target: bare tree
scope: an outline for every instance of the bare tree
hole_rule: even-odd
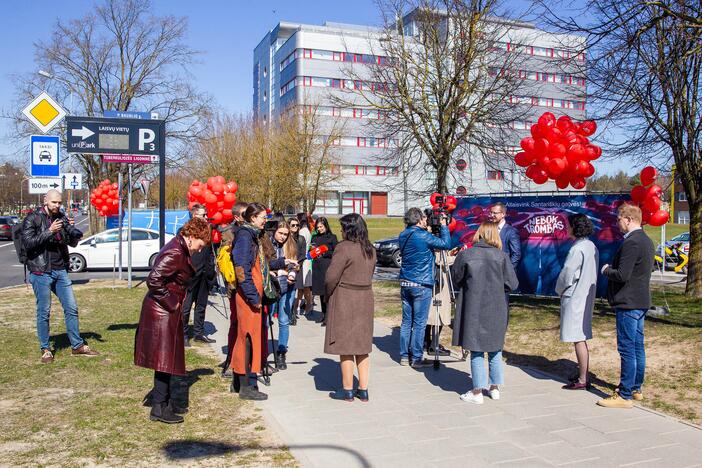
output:
[[[600,120],[609,124],[611,140],[605,144],[605,151],[615,158],[628,157],[640,164],[652,162],[660,167],[669,168],[673,163],[684,188],[690,208],[690,256],[686,292],[689,296],[702,297],[702,47],[702,29],[699,25],[701,4],[696,0],[665,0],[653,2],[642,0],[598,0],[588,3],[587,21],[559,15],[561,5],[545,1],[541,2],[544,20],[563,31],[588,35],[589,53],[590,96]]]
[[[102,116],[105,110],[134,110],[156,112],[167,122],[168,156],[171,161],[181,158],[182,143],[199,137],[209,112],[209,99],[195,89],[188,73],[197,53],[184,42],[188,20],[171,16],[157,17],[150,13],[151,5],[149,1],[133,0],[108,0],[81,18],[64,22],[58,21],[48,40],[35,43],[35,61],[38,68],[49,72],[51,78],[40,78],[36,72],[26,76],[17,77],[17,103],[26,103],[42,88],[46,89],[67,107],[70,115]],[[78,154],[77,163],[87,176],[87,185],[92,188],[105,178],[115,179],[119,171],[126,172],[126,166],[102,164],[98,155]],[[24,136],[32,132],[26,120],[18,113],[11,113],[17,125],[17,135]],[[135,177],[151,169],[145,166],[136,166]]]
[[[23,207],[24,202],[29,200],[30,196],[26,192],[23,187],[26,183],[26,172],[23,166],[16,163],[6,162],[0,166],[0,214],[18,214]],[[26,194],[26,198],[22,195]]]
[[[414,174],[432,174],[424,185],[416,176],[412,184],[417,194],[435,190],[446,193],[451,164],[459,158],[493,167],[502,167],[511,160],[508,147],[513,146],[515,139],[511,124],[527,113],[528,108],[511,104],[511,98],[519,94],[524,82],[518,75],[521,54],[496,53],[498,42],[508,42],[508,34],[518,23],[499,19],[509,16],[499,0],[379,0],[379,6],[384,23],[383,31],[375,40],[375,53],[382,57],[364,69],[348,68],[355,83],[337,101],[339,105],[371,108],[381,113],[374,126],[391,140],[388,159],[404,173],[403,183]]]

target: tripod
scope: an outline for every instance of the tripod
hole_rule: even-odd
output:
[[[433,367],[436,371],[440,368],[439,351],[439,339],[438,332],[440,321],[440,309],[443,302],[440,295],[446,285],[445,280],[448,280],[449,293],[451,302],[455,301],[455,294],[450,270],[445,250],[440,250],[438,262],[435,262],[434,269],[436,278],[438,274],[438,280],[435,284],[433,304],[435,316],[435,324],[432,333],[432,344],[434,351],[434,358]],[[447,278],[444,277],[443,269],[445,269]]]

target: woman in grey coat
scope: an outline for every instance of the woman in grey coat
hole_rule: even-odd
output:
[[[488,389],[488,381],[484,362],[487,351],[489,362],[489,394],[492,399],[499,399],[499,385],[503,384],[503,370],[502,355],[508,320],[508,309],[505,293],[518,288],[518,281],[510,260],[502,250],[502,245],[496,223],[484,222],[478,229],[474,237],[473,247],[459,253],[452,268],[452,274],[456,291],[456,313],[454,321],[452,344],[461,346],[465,350],[470,350],[471,358],[471,375],[474,389],[460,396],[463,401],[478,404],[483,404],[483,389]]]
[[[589,363],[589,352],[586,339],[592,339],[592,317],[596,295],[596,288],[599,258],[599,253],[593,242],[587,238],[594,232],[593,224],[585,214],[575,214],[568,217],[569,233],[575,239],[575,243],[570,250],[558,278],[555,289],[561,298],[560,312],[561,316],[561,324],[560,339],[564,342],[573,342],[579,368],[579,375],[571,379],[570,383],[563,386],[564,389],[573,390],[587,389],[589,385],[587,378]]]

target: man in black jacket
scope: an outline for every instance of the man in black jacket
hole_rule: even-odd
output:
[[[616,408],[633,408],[633,400],[644,400],[641,388],[644,380],[645,364],[644,335],[644,321],[646,313],[651,306],[650,281],[654,258],[654,244],[641,228],[642,214],[638,207],[624,203],[618,210],[618,227],[624,234],[624,241],[615,255],[612,265],[604,265],[601,270],[608,279],[608,303],[615,308],[616,318],[617,346],[621,361],[619,390],[611,396],[596,402],[600,406]]]
[[[54,359],[49,342],[49,325],[52,290],[58,298],[63,308],[67,333],[72,349],[71,354],[75,356],[95,356],[99,354],[87,346],[79,334],[78,310],[67,269],[69,261],[68,246],[74,247],[82,237],[82,232],[73,226],[73,220],[69,219],[61,212],[62,198],[61,193],[52,189],[47,192],[44,198],[44,205],[28,215],[23,221],[22,232],[22,244],[27,256],[25,265],[29,273],[29,277],[36,299],[37,333],[42,354],[41,363],[51,363]]]
[[[194,300],[195,304],[193,323],[193,330],[194,340],[206,343],[213,343],[216,341],[204,335],[205,311],[208,303],[209,293],[215,277],[214,256],[212,247],[210,246],[196,253],[191,256],[191,260],[195,273],[191,280],[190,286],[188,290],[182,306],[183,316],[183,322],[186,348],[190,346],[190,337],[188,332],[190,312]],[[198,217],[207,221],[206,208],[199,204],[194,204],[191,210],[191,217]]]

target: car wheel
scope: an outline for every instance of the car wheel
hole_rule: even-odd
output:
[[[402,259],[401,252],[399,249],[392,253],[392,260],[395,267],[399,268],[401,267]]]
[[[158,255],[157,253],[155,254],[154,254],[150,257],[148,265],[149,265],[149,268],[153,268],[153,266]]]
[[[86,262],[84,257],[78,254],[72,253],[69,257],[69,272],[75,273],[80,272],[86,269]]]

